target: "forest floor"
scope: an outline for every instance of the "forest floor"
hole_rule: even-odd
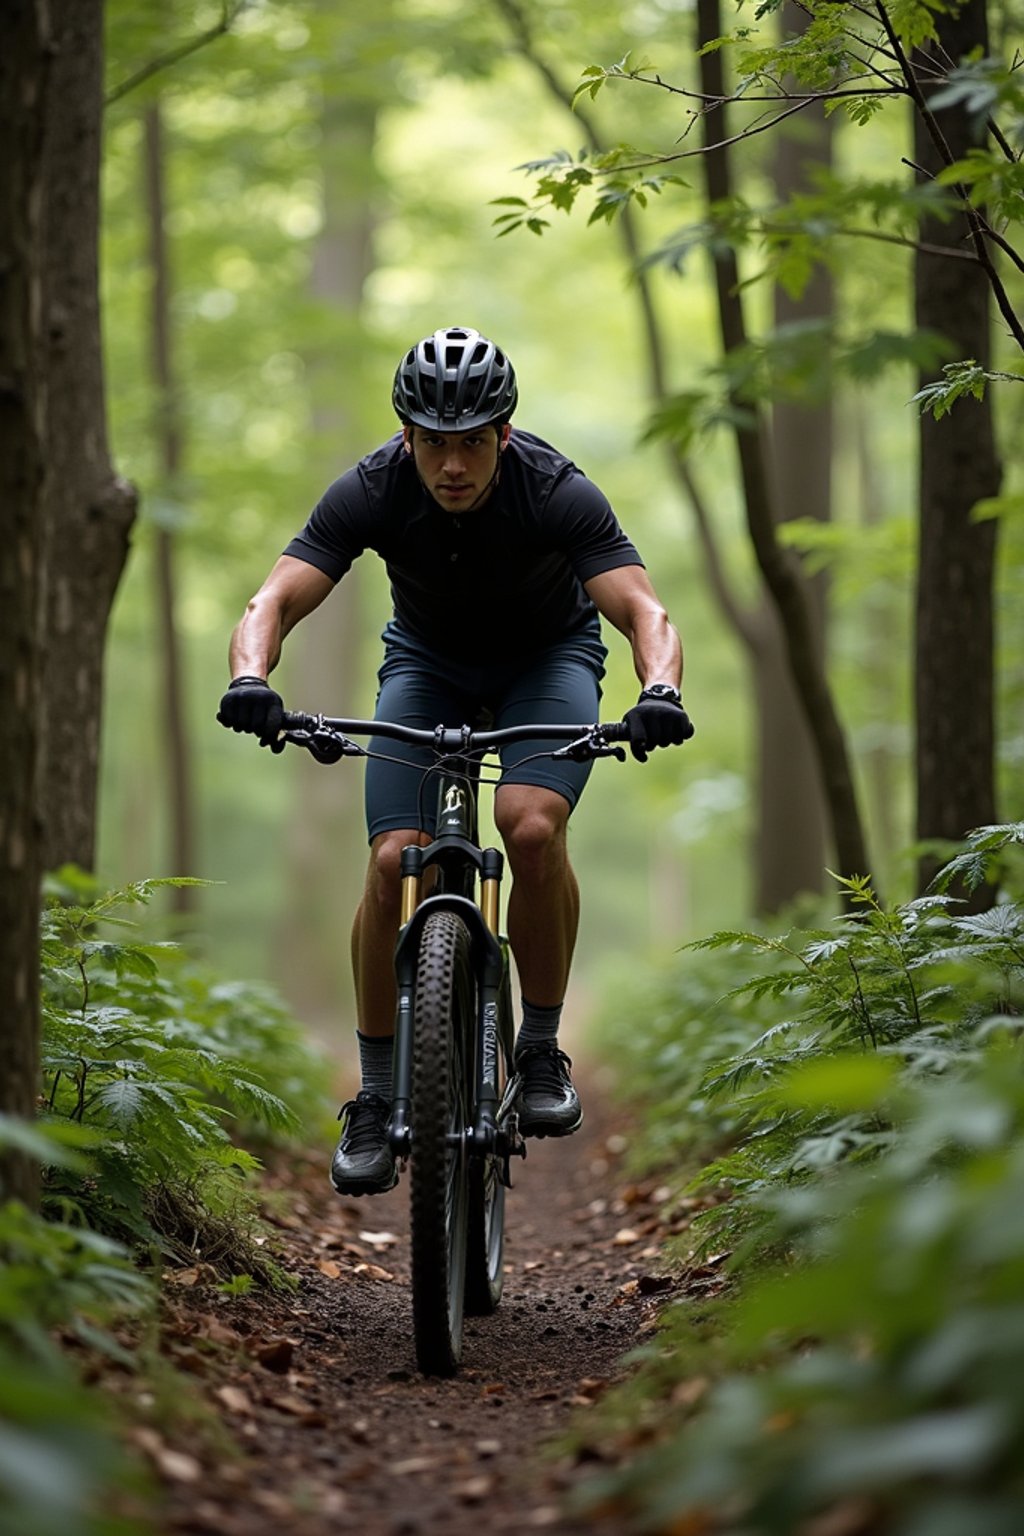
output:
[[[629,1184],[621,1174],[625,1137],[590,1086],[585,1126],[574,1138],[529,1143],[529,1158],[513,1167],[514,1191],[508,1196],[505,1293],[493,1317],[467,1319],[461,1369],[455,1380],[424,1379],[416,1372],[411,1335],[406,1181],[385,1197],[341,1200],[327,1186],[327,1153],[282,1162],[265,1175],[265,1214],[279,1236],[283,1266],[300,1278],[296,1293],[227,1297],[201,1266],[167,1276],[159,1347],[178,1369],[193,1373],[205,1411],[189,1431],[172,1412],[166,1429],[142,1424],[128,1431],[155,1469],[164,1492],[153,1530],[228,1536],[261,1536],[265,1532],[320,1536],[358,1529],[372,1536],[463,1536],[537,1529],[561,1535],[581,1529],[564,1511],[563,1496],[593,1465],[587,1450],[547,1454],[544,1449],[622,1373],[622,1358],[655,1324],[657,1307],[680,1282],[665,1269],[657,1192],[651,1184]]]

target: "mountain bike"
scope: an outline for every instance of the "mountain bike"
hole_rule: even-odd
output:
[[[494,730],[439,726],[432,732],[389,722],[286,713],[281,731],[286,741],[306,748],[321,763],[385,754],[355,742],[355,735],[400,741],[428,749],[433,759],[421,772],[423,789],[436,779],[437,827],[429,845],[407,845],[401,856],[402,908],[395,958],[397,995],[390,1143],[396,1158],[409,1165],[413,1328],[417,1363],[423,1374],[449,1376],[459,1368],[464,1314],[492,1314],[502,1294],[505,1193],[511,1186],[510,1159],[527,1154],[514,1107],[520,1086],[513,1062],[514,1033],[509,945],[500,931],[499,902],[505,855],[497,848],[479,846],[477,792],[482,779],[483,754],[514,742],[565,742],[536,755],[585,761],[601,756],[626,757],[613,742],[629,739],[626,724],[530,725]]]

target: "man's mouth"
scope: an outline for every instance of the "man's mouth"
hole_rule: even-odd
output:
[[[455,484],[440,484],[438,488],[439,493],[450,496],[463,496],[468,494],[473,490],[473,485]]]

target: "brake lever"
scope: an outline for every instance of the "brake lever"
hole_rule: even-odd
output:
[[[552,758],[558,760],[570,760],[582,763],[588,762],[598,757],[611,756],[622,762],[626,762],[626,755],[622,748],[608,744],[600,735],[588,734],[553,752]]]
[[[327,765],[337,763],[344,756],[365,756],[364,749],[353,741],[338,732],[332,731],[324,727],[319,727],[313,731],[302,729],[288,731],[283,733],[288,742],[306,748],[317,762]]]

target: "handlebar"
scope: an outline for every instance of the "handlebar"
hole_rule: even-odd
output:
[[[615,756],[624,761],[625,754],[611,743],[630,739],[625,721],[584,724],[527,724],[495,730],[475,730],[465,725],[458,727],[439,725],[433,730],[418,729],[389,721],[339,718],[286,711],[282,724],[282,735],[289,742],[306,747],[319,762],[336,762],[343,756],[365,756],[367,750],[351,739],[354,735],[374,736],[432,749],[441,757],[487,752],[513,742],[563,740],[567,745],[550,754],[554,757],[585,761],[598,756]]]

